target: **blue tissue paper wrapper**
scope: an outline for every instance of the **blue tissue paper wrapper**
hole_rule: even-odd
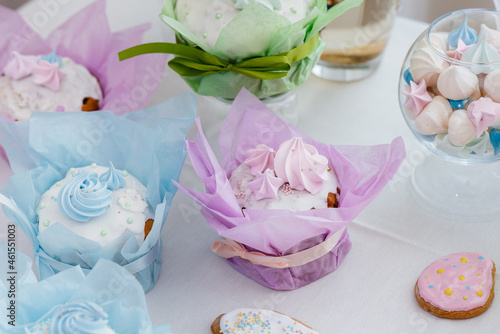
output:
[[[76,265],[80,265],[85,273],[95,265],[99,259],[107,259],[116,262],[135,275],[147,292],[153,287],[159,275],[161,264],[161,230],[165,222],[176,189],[171,180],[178,180],[186,156],[185,135],[194,119],[196,111],[195,97],[191,94],[184,94],[169,99],[151,108],[120,116],[115,115],[111,112],[75,113],[48,113],[34,112],[30,120],[11,123],[0,122],[0,139],[6,150],[14,174],[1,191],[4,196],[0,201],[8,218],[26,233],[33,245],[35,263],[41,280]],[[107,166],[111,160],[117,169],[126,170],[140,180],[147,188],[146,200],[155,211],[153,228],[140,248],[133,234],[128,232],[102,248],[97,242],[78,236],[57,222],[43,232],[39,233],[36,211],[40,197],[56,182],[64,178],[70,167],[82,167],[94,163]]]
[[[17,272],[16,307],[15,328],[10,324],[7,309],[9,301],[7,297],[10,286],[7,281],[6,269],[0,272],[0,292],[1,300],[0,305],[4,311],[0,321],[1,333],[12,334],[16,333],[25,334],[26,330],[43,321],[50,318],[55,309],[67,303],[81,301],[91,302],[100,306],[108,316],[108,326],[118,334],[138,333],[145,334],[170,334],[171,330],[168,324],[153,328],[148,312],[143,288],[127,270],[108,260],[100,260],[86,277],[80,267],[74,267],[37,283],[31,268],[31,260],[23,254],[18,252],[15,263]],[[5,243],[0,243],[0,258],[7,259],[7,248]]]

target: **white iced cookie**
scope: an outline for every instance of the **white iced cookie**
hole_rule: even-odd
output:
[[[450,104],[446,99],[441,96],[435,96],[433,99],[415,119],[415,127],[418,132],[425,135],[432,135],[444,133],[448,133],[448,123],[453,110]]]
[[[100,85],[96,78],[84,67],[67,58],[60,58],[56,56],[57,60],[51,59],[54,63],[42,61],[43,57],[36,57],[35,64],[29,64],[33,67],[26,72],[27,64],[23,63],[27,57],[34,58],[34,56],[25,56],[16,54],[3,71],[4,75],[0,77],[0,114],[14,120],[27,120],[33,111],[54,111],[58,110],[73,111],[81,111],[85,99],[91,98],[97,101],[102,101],[103,97]],[[60,68],[56,67],[59,60]]]
[[[500,69],[498,70],[493,71],[486,76],[484,80],[484,90],[489,97],[496,102],[500,102]]]
[[[57,182],[45,193],[41,196],[37,210],[40,233],[58,223],[80,236],[97,242],[103,247],[125,233],[130,232],[134,234],[139,245],[141,245],[145,237],[145,224],[148,219],[152,219],[154,215],[146,200],[146,187],[136,178],[126,172],[122,172],[115,169],[111,163],[109,168],[93,164],[87,167],[71,169],[63,180]]]
[[[434,53],[429,47],[423,47],[416,49],[410,61],[410,72],[414,80],[419,83],[423,79],[425,80],[428,86],[434,86],[437,84],[438,76],[445,68],[449,66],[449,63],[445,61]]]
[[[439,76],[437,82],[437,87],[440,93],[445,97],[452,100],[463,100],[471,97],[478,88],[478,77],[467,68],[462,66],[449,66],[442,71]]]
[[[276,334],[280,333],[285,334],[291,333],[304,334],[317,334],[319,333],[297,320],[283,314],[274,311],[262,309],[247,309],[243,308],[234,310],[218,317],[211,326],[211,332],[214,334],[228,333],[249,334]]]
[[[192,32],[196,36],[207,43],[212,49],[217,40],[222,29],[227,26],[240,11],[246,7],[249,3],[256,2],[260,3],[271,10],[287,18],[292,24],[306,17],[314,5],[314,1],[310,0],[210,0],[177,0],[175,11],[177,20]]]
[[[449,119],[448,128],[448,136],[452,144],[459,147],[464,146],[473,140],[476,136],[476,127],[469,117],[466,110],[455,110]]]

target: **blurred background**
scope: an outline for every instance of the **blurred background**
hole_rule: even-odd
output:
[[[422,21],[431,22],[438,17],[448,12],[460,9],[469,8],[494,8],[493,0],[400,0],[400,15]],[[17,8],[29,1],[25,0],[0,0],[0,4],[12,8]],[[44,3],[44,2],[48,3],[52,1],[58,1],[56,0],[29,0]],[[118,0],[108,0],[111,1],[120,1]]]

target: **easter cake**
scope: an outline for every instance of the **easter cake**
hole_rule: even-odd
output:
[[[295,137],[282,143],[276,152],[268,146],[261,144],[246,152],[247,159],[237,168],[233,172],[229,181],[242,209],[288,209],[294,211],[338,207],[338,196],[340,192],[338,181],[334,172],[328,165],[328,159],[324,156],[320,155],[315,147],[304,143],[301,137]]]
[[[64,179],[58,181],[46,192],[41,196],[37,211],[40,234],[57,222],[78,235],[98,243],[103,247],[122,235],[129,232],[133,233],[140,246],[152,228],[154,214],[146,200],[146,187],[136,178],[125,171],[118,171],[111,162],[108,168],[94,164],[80,168],[71,168]]]
[[[1,71],[0,82],[0,115],[14,121],[29,119],[32,111],[92,111],[99,110],[99,104],[103,99],[103,94],[98,80],[83,66],[66,57],[59,57],[54,50],[51,54],[39,56],[25,55],[13,52],[9,61]]]

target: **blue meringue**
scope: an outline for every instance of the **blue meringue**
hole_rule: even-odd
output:
[[[458,40],[460,39],[467,45],[475,44],[477,39],[477,32],[472,28],[467,25],[467,16],[465,16],[463,22],[461,26],[451,31],[448,36],[448,44],[452,47],[456,48],[458,44]]]
[[[404,73],[403,76],[405,81],[409,86],[411,82],[414,81],[411,72],[410,74],[410,70],[411,69],[407,68]]]
[[[449,102],[453,109],[457,110],[464,109],[465,105],[467,105],[469,102],[471,98],[469,96],[469,98],[462,100],[454,100],[448,99]]]
[[[55,49],[53,49],[52,52],[46,55],[41,56],[41,59],[39,60],[43,60],[48,62],[52,64],[57,63],[61,69],[62,65],[62,58],[59,56],[57,54]]]

